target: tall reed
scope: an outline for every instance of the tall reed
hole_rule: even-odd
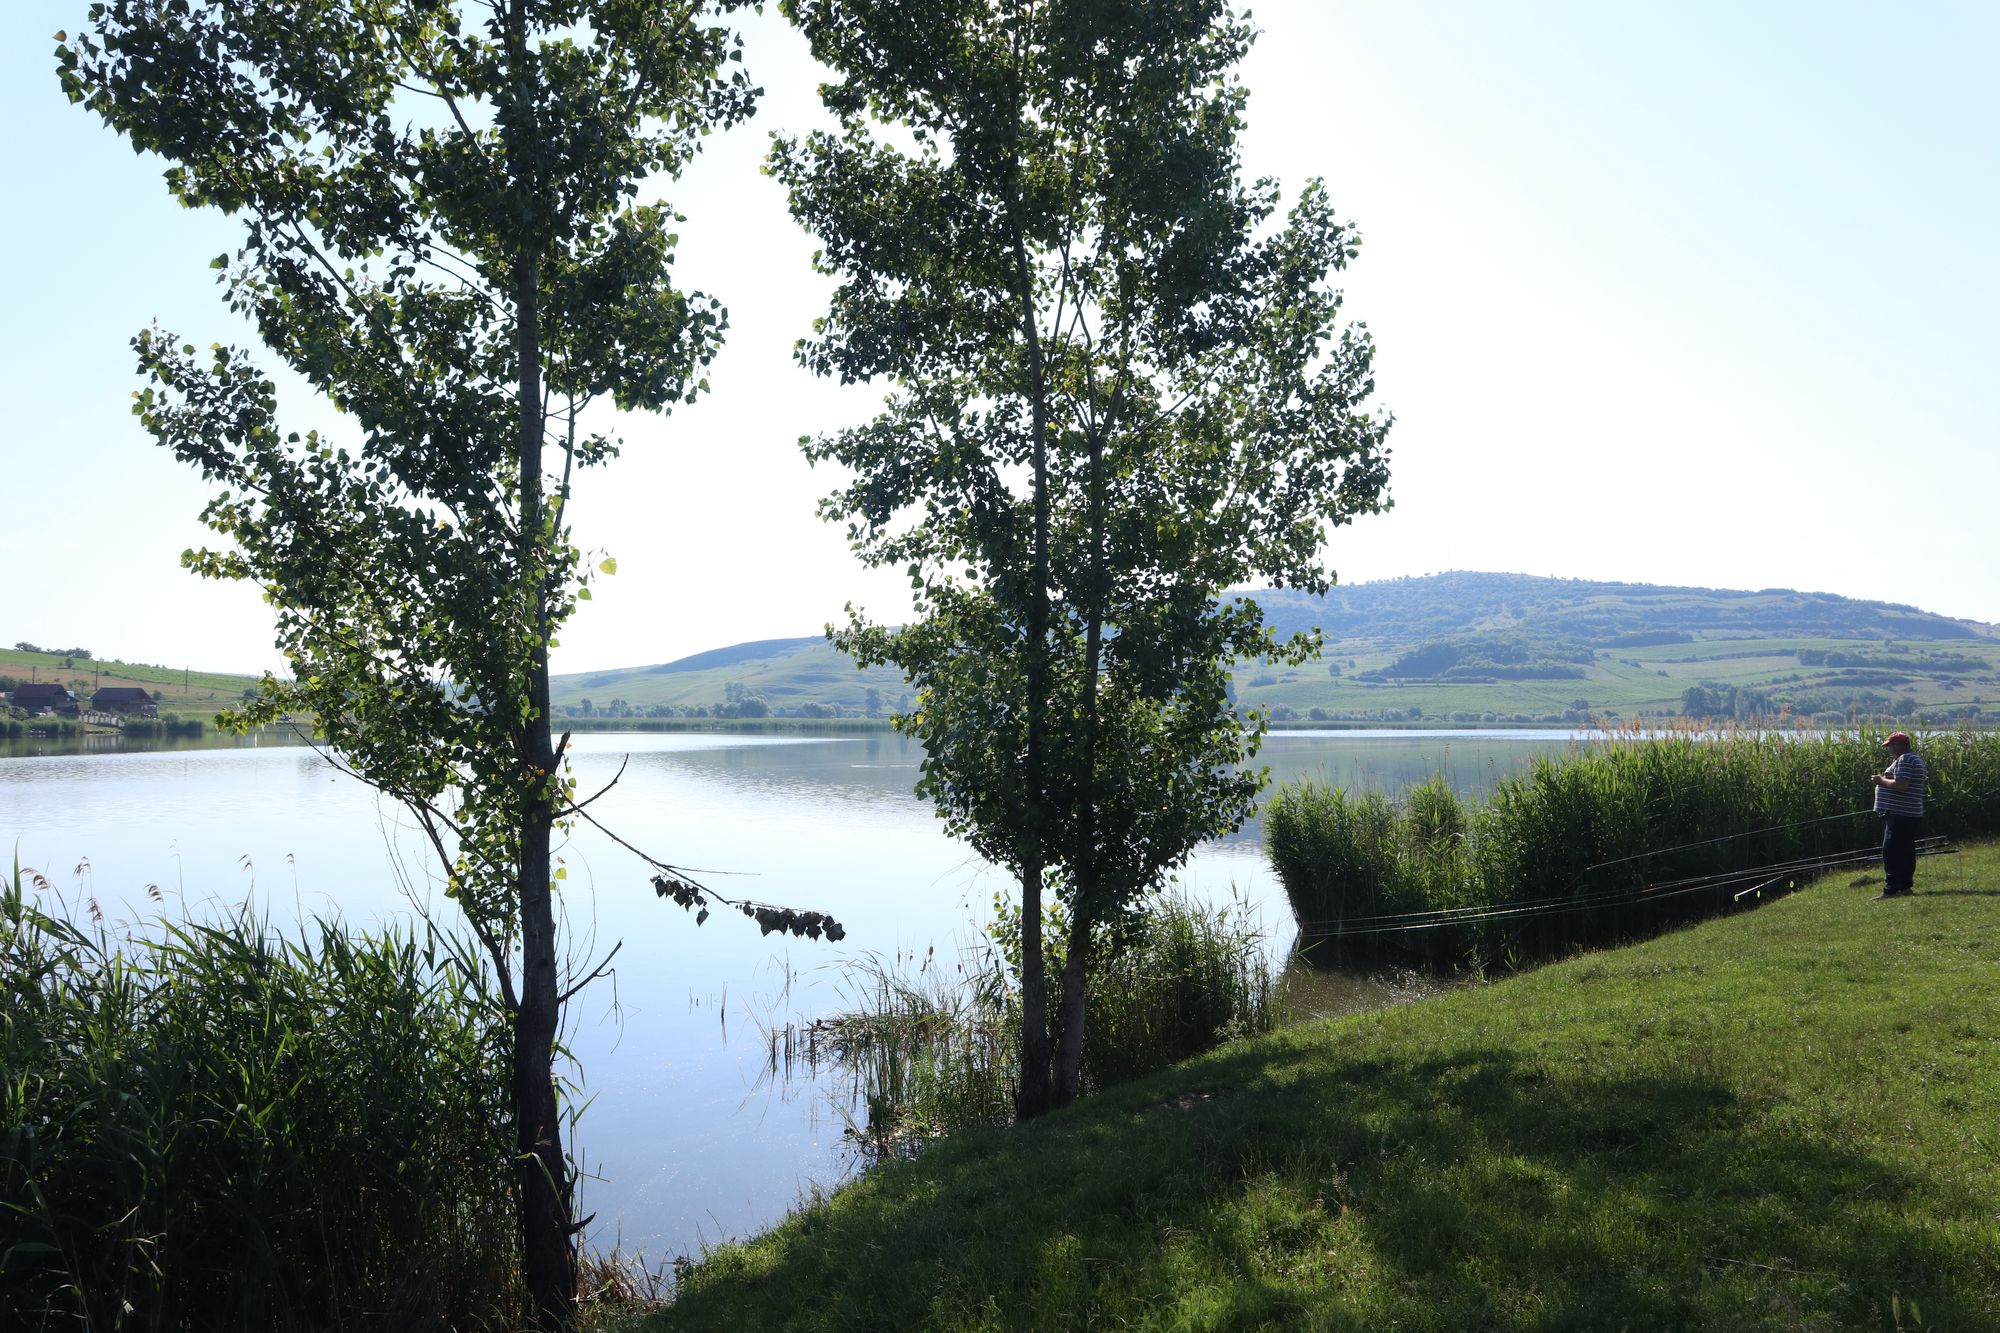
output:
[[[1685,879],[1867,849],[1879,838],[1868,777],[1887,763],[1877,738],[1851,734],[1788,735],[1738,728],[1619,734],[1499,778],[1483,802],[1462,804],[1440,777],[1411,789],[1396,802],[1377,792],[1352,793],[1313,782],[1294,783],[1275,794],[1265,814],[1267,851],[1308,936],[1351,931],[1359,919],[1453,908],[1585,900]],[[1621,937],[1730,902],[1721,897],[1674,900],[1670,909],[1640,903],[1514,919],[1503,926],[1434,931],[1397,937],[1428,956],[1525,954]],[[2000,833],[2000,733],[1964,731],[1923,736],[1917,743],[1931,773],[1925,833],[1968,836]]]
[[[871,1155],[892,1156],[962,1124],[1004,1122],[1013,1112],[1021,1022],[1013,938],[1002,924],[993,940],[948,973],[927,953],[915,970],[871,958],[857,967],[863,990],[847,1013],[772,1035],[774,1065],[790,1054],[849,1077],[851,1098],[866,1116],[856,1132]],[[1272,1030],[1281,1019],[1275,977],[1262,948],[1262,934],[1237,907],[1209,907],[1169,891],[1121,926],[1091,972],[1081,1083],[1085,1093],[1155,1072],[1242,1034]]]
[[[518,1310],[511,1136],[507,1129],[506,1028],[491,1008],[471,957],[434,934],[394,930],[357,939],[322,921],[296,939],[280,938],[246,915],[209,922],[157,922],[151,934],[116,942],[43,910],[18,866],[0,901],[0,1325],[7,1328],[196,1329],[445,1328],[502,1325]]]
[[[1115,951],[1104,957],[1091,976],[1082,1072],[1085,1089],[1108,1087],[1172,1066],[1236,1036],[1268,1031],[1277,1025],[1276,979],[1264,952],[1262,932],[1249,923],[1242,905],[1207,907],[1171,892],[1138,917]]]

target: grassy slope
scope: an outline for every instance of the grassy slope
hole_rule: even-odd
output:
[[[63,667],[63,656],[0,648],[0,674],[29,679],[31,670],[38,681],[63,683],[86,704],[97,687],[134,686],[161,693],[160,711],[195,716],[210,714],[240,699],[244,691],[258,685],[257,677],[212,672],[185,672],[181,669],[131,663],[73,658],[71,667]]]
[[[1746,915],[1397,1010],[1303,1026],[1224,1050],[1020,1130],[966,1133],[912,1163],[873,1173],[749,1245],[722,1249],[698,1266],[651,1328],[1409,1328],[2000,1328],[2000,1033],[2000,846],[1921,863],[1917,899],[1879,904],[1843,877]]]

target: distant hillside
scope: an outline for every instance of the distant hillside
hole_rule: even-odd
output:
[[[138,687],[157,697],[160,711],[204,718],[237,701],[258,685],[258,677],[98,659],[78,650],[45,651],[0,648],[0,691],[10,690],[15,682],[60,683],[85,701],[100,687]]]
[[[557,708],[573,716],[637,717],[656,716],[886,716],[908,703],[908,686],[894,669],[857,670],[852,660],[832,647],[822,636],[755,641],[702,652],[664,664],[600,672],[559,675],[551,679],[552,700]]]
[[[1907,606],[1784,589],[1744,591],[1556,579],[1523,575],[1457,572],[1338,587],[1320,599],[1289,590],[1263,589],[1251,594],[1264,607],[1268,621],[1281,635],[1318,625],[1332,639],[1413,643],[1430,638],[1531,625],[1548,635],[1610,648],[1638,636],[1681,634],[1701,638],[1805,636],[1846,639],[1972,640],[1995,637],[1993,627],[1932,614]]]
[[[1324,599],[1270,588],[1253,592],[1278,635],[1319,626],[1326,636],[1322,661],[1298,668],[1240,667],[1234,680],[1238,702],[1267,708],[1280,721],[1574,722],[1590,717],[1811,715],[1823,721],[1889,717],[1936,722],[2000,718],[2000,632],[1990,625],[1940,616],[1913,607],[1782,589],[1740,591],[1456,572],[1333,589]],[[747,642],[655,666],[559,677],[552,684],[556,705],[579,715],[883,715],[899,707],[908,692],[893,670],[862,672],[818,637]]]

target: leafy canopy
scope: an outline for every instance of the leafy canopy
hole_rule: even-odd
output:
[[[1387,420],[1361,410],[1373,386],[1368,335],[1340,323],[1341,295],[1328,283],[1359,245],[1314,182],[1279,221],[1276,183],[1241,181],[1238,145],[1246,95],[1234,72],[1253,30],[1218,0],[968,0],[912,7],[854,0],[788,0],[785,7],[836,75],[823,94],[839,128],[777,143],[771,160],[837,289],[798,359],[820,375],[890,384],[882,413],[869,423],[804,442],[808,455],[853,473],[822,505],[870,564],[907,567],[918,599],[914,623],[893,631],[857,618],[837,637],[864,662],[896,662],[919,688],[917,708],[900,721],[928,747],[923,785],[954,832],[1016,872],[1044,864],[1087,900],[1083,921],[1149,886],[1200,842],[1245,818],[1260,780],[1240,767],[1256,750],[1262,721],[1234,717],[1226,702],[1226,661],[1238,656],[1309,654],[1311,635],[1273,642],[1255,605],[1223,594],[1256,578],[1319,592],[1331,580],[1321,558],[1326,529],[1386,506]]]
[[[695,398],[727,324],[719,303],[671,284],[677,213],[640,195],[646,179],[680,170],[709,130],[747,117],[758,93],[738,66],[738,45],[693,2],[531,0],[474,8],[443,0],[371,0],[304,6],[280,0],[161,4],[110,0],[57,52],[65,91],[142,149],[168,159],[167,186],[186,206],[213,206],[243,218],[243,247],[213,260],[231,308],[252,320],[264,344],[351,421],[344,441],[280,427],[275,383],[247,353],[218,344],[204,351],[156,327],[134,341],[145,382],[133,409],[156,439],[221,487],[203,517],[228,543],[185,557],[202,575],[253,580],[266,590],[293,673],[230,717],[239,727],[307,713],[356,772],[421,811],[434,836],[455,834],[457,888],[476,925],[507,930],[523,820],[566,794],[559,755],[537,754],[533,724],[546,709],[546,650],[589,582],[563,510],[574,469],[609,459],[618,440],[585,424],[592,402],[655,411]]]

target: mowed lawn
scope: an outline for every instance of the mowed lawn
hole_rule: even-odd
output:
[[[1921,861],[1914,900],[1871,902],[1879,884],[1832,878],[1754,912],[1373,1015],[1308,1024],[1219,1052],[1024,1128],[966,1133],[809,1205],[768,1237],[716,1251],[684,1273],[678,1301],[638,1326],[650,1329],[1298,1328],[1305,1329],[2000,1329],[2000,846]]]

